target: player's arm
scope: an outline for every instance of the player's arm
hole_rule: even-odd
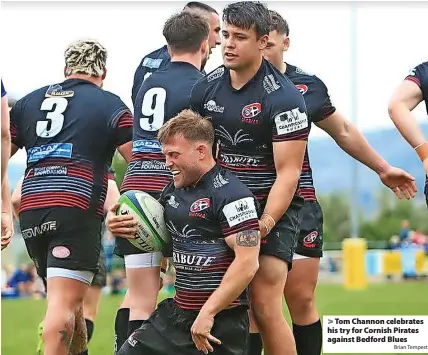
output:
[[[7,175],[4,178],[2,185],[1,194],[2,203],[1,206],[1,251],[8,246],[11,240],[13,233],[13,221],[11,203],[11,196],[8,178]]]
[[[282,103],[273,106],[271,111],[273,148],[273,155],[276,172],[277,177],[269,193],[264,211],[260,219],[261,228],[260,230],[262,238],[266,236],[288,209],[295,194],[300,176],[309,132],[309,123],[306,110],[306,106],[298,90],[289,92],[287,100],[284,100],[284,93],[282,93]]]
[[[1,99],[1,183],[2,185],[7,171],[8,160],[10,156],[11,146],[10,124],[8,101],[7,95],[3,87],[3,83],[1,81],[1,90],[2,94]]]
[[[355,125],[349,122],[340,112],[336,111],[327,118],[321,121],[315,123],[319,128],[323,130],[331,136],[342,150],[378,174],[385,172],[390,166],[370,145],[362,134]]]
[[[104,205],[104,212],[106,215],[109,211],[109,207],[117,203],[117,202],[120,198],[120,193],[115,180],[114,181],[114,176],[109,176],[108,183],[107,193]]]
[[[132,143],[133,121],[133,116],[128,108],[124,105],[116,112],[115,112],[111,120],[111,125],[113,126],[116,144],[116,148],[128,164],[132,157]]]
[[[421,102],[423,101],[423,94],[421,88],[421,78],[419,79],[416,71],[415,76],[410,76],[400,84],[393,94],[388,107],[389,114],[393,122],[403,137],[416,151],[424,165],[427,175],[428,173],[428,143],[419,125],[411,111]]]
[[[203,306],[201,312],[214,316],[232,303],[245,289],[249,284],[257,271],[259,266],[258,259],[260,247],[260,236],[258,230],[244,230],[225,238],[226,243],[234,251],[235,255],[234,260],[226,272],[220,285],[213,293]]]

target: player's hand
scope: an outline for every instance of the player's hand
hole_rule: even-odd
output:
[[[202,351],[204,354],[208,354],[208,352],[213,352],[214,350],[210,342],[217,344],[221,344],[221,341],[210,334],[212,328],[214,323],[214,317],[202,311],[198,315],[193,324],[191,328],[191,333],[192,339],[198,351]]]
[[[10,213],[6,212],[1,212],[1,250],[2,250],[8,246],[11,240],[11,238],[14,232],[13,227],[13,219]]]
[[[386,170],[378,175],[384,185],[390,188],[399,199],[405,198],[407,199],[414,198],[417,192],[417,188],[415,182],[415,178],[402,169],[391,166]]]
[[[120,237],[134,239],[137,232],[137,222],[132,215],[116,215],[116,210],[120,207],[117,203],[108,208],[108,210],[105,223],[109,231],[116,237]]]
[[[266,237],[267,235],[267,231],[265,226],[264,223],[259,220],[259,224],[260,238],[262,239]]]

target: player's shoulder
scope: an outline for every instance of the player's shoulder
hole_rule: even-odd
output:
[[[309,85],[322,88],[325,88],[326,86],[322,79],[316,75],[308,72],[292,64],[286,63],[286,75],[296,86],[303,95],[303,91],[307,91],[307,87],[305,88],[304,85]],[[301,85],[300,87],[297,85]]]
[[[198,86],[203,86],[207,87],[216,85],[219,82],[226,79],[228,76],[228,69],[223,65],[221,65],[204,76],[203,74],[196,84]]]
[[[291,99],[301,96],[298,89],[297,89],[292,81],[285,75],[278,70],[275,66],[268,62],[269,61],[264,60],[263,64],[265,67],[263,79],[264,97],[267,102],[272,103]]]
[[[217,165],[214,169],[215,169],[214,174],[212,174],[210,181],[210,190],[212,194],[221,200],[232,200],[238,198],[249,197],[254,196],[249,189],[235,174],[224,168]]]
[[[428,77],[428,60],[427,62],[423,62],[410,69],[407,75],[407,77],[424,77],[424,78]]]
[[[141,66],[146,68],[150,70],[157,69],[164,67],[168,64],[170,60],[170,56],[166,45],[165,45],[158,49],[157,49],[143,57],[143,58],[141,62]]]
[[[40,109],[40,106],[43,101],[44,97],[49,97],[48,94],[51,85],[47,85],[42,87],[41,87],[34,90],[28,93],[21,98],[16,101],[13,107],[13,109],[15,112],[19,109],[27,108],[27,107],[31,110],[36,109]],[[38,106],[37,108],[33,106]]]

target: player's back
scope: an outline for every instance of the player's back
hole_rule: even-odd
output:
[[[103,205],[106,193],[109,163],[118,144],[122,144],[119,130],[120,126],[131,126],[132,116],[126,106],[119,97],[100,88],[87,80],[75,79],[68,79],[63,82],[38,89],[19,100],[11,110],[11,122],[12,142],[21,148],[25,147],[27,154],[27,165],[22,190],[22,202],[20,211],[54,206],[75,207],[85,210],[92,210],[100,215],[103,215]]]
[[[190,108],[190,95],[192,87],[203,75],[195,66],[186,62],[171,62],[166,69],[157,71],[146,80],[138,93],[134,107],[134,118],[133,141],[132,159],[127,169],[121,188],[121,193],[130,190],[140,190],[152,193],[156,197],[171,180],[171,173],[165,166],[165,158],[161,150],[161,146],[156,137],[159,130],[163,124],[183,110]]]
[[[135,106],[136,99],[138,92],[141,88],[144,81],[146,79],[152,74],[157,71],[165,69],[169,64],[171,59],[168,50],[167,45],[165,45],[160,48],[152,52],[144,57],[141,61],[135,72],[134,76],[134,80],[132,90],[132,101]]]

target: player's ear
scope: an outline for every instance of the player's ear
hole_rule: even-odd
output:
[[[265,35],[259,38],[261,39],[258,40],[259,46],[259,50],[264,50],[266,47],[268,42],[269,36],[267,35]]]
[[[107,73],[107,69],[105,68],[102,75],[101,79],[104,81],[106,77]]]
[[[287,35],[284,39],[283,44],[283,50],[284,52],[288,51],[290,44],[290,39]]]
[[[209,152],[208,148],[206,144],[201,143],[197,145],[197,150],[199,154],[199,159],[201,160],[205,159],[207,155]]]
[[[64,77],[67,77],[67,67],[64,67]]]

